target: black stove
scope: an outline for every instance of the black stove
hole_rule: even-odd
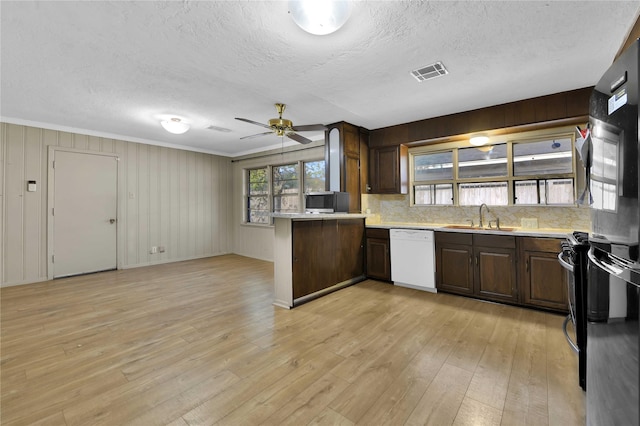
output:
[[[588,233],[576,231],[566,237],[561,245],[562,251],[558,257],[561,264],[566,269],[570,312],[563,325],[565,335],[570,345],[578,355],[579,363],[578,367],[579,379],[579,385],[586,391],[586,355],[587,333],[587,286],[589,239]],[[572,323],[575,334],[575,342],[571,337],[567,327],[569,322]]]

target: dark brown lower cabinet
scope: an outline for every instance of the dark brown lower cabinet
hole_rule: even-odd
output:
[[[337,236],[336,240],[337,244],[334,248],[335,251],[332,256],[324,259],[330,259],[332,258],[337,260],[336,283],[340,283],[357,277],[364,276],[364,239],[365,235],[364,220],[342,219],[338,219],[336,228]]]
[[[480,234],[473,234],[475,262],[475,294],[484,299],[514,303],[518,302],[516,263],[516,237],[509,236]]]
[[[368,278],[386,281],[391,281],[390,246],[389,230],[381,228],[366,228],[366,274]]]
[[[561,249],[560,245],[562,240],[551,238],[544,238],[522,237],[519,242],[521,262],[520,266],[521,298],[524,304],[531,306],[566,312],[568,311],[568,300],[566,275],[564,270],[558,261],[557,256]]]
[[[557,259],[561,240],[554,238],[520,237],[506,235],[484,234],[480,232],[466,233],[436,232],[436,284],[438,290],[489,300],[564,312],[568,311],[566,276]]]
[[[292,226],[292,274],[293,300],[305,296],[357,277],[364,277],[364,219],[338,219],[334,220],[315,220],[293,221]]]
[[[474,295],[474,258],[472,234],[464,233],[449,233],[435,232],[436,250],[436,288],[440,290],[466,295]]]

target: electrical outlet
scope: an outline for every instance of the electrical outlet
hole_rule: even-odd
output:
[[[522,218],[521,221],[521,227],[525,229],[537,229],[538,227],[538,219],[536,218]]]
[[[158,250],[159,249],[155,246],[153,246],[152,248],[151,246],[150,253],[151,254],[156,254]]]
[[[164,253],[165,252],[165,248],[164,246],[160,246],[159,245],[158,250],[160,253]]]

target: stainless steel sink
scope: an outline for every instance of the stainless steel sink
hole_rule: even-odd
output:
[[[444,228],[453,229],[462,229],[466,230],[483,231],[498,231],[511,232],[515,230],[515,228],[509,227],[494,228],[482,227],[484,228],[473,227],[470,225],[446,225],[448,226],[444,226]]]

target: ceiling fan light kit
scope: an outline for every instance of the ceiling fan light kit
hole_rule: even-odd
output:
[[[315,35],[326,35],[334,32],[343,26],[350,16],[351,8],[350,2],[345,0],[291,0],[289,3],[289,11],[295,23],[305,31]]]
[[[168,132],[175,134],[182,134],[186,132],[190,129],[190,125],[186,123],[182,122],[182,120],[176,117],[172,117],[172,118],[164,120],[160,123],[164,129]]]

